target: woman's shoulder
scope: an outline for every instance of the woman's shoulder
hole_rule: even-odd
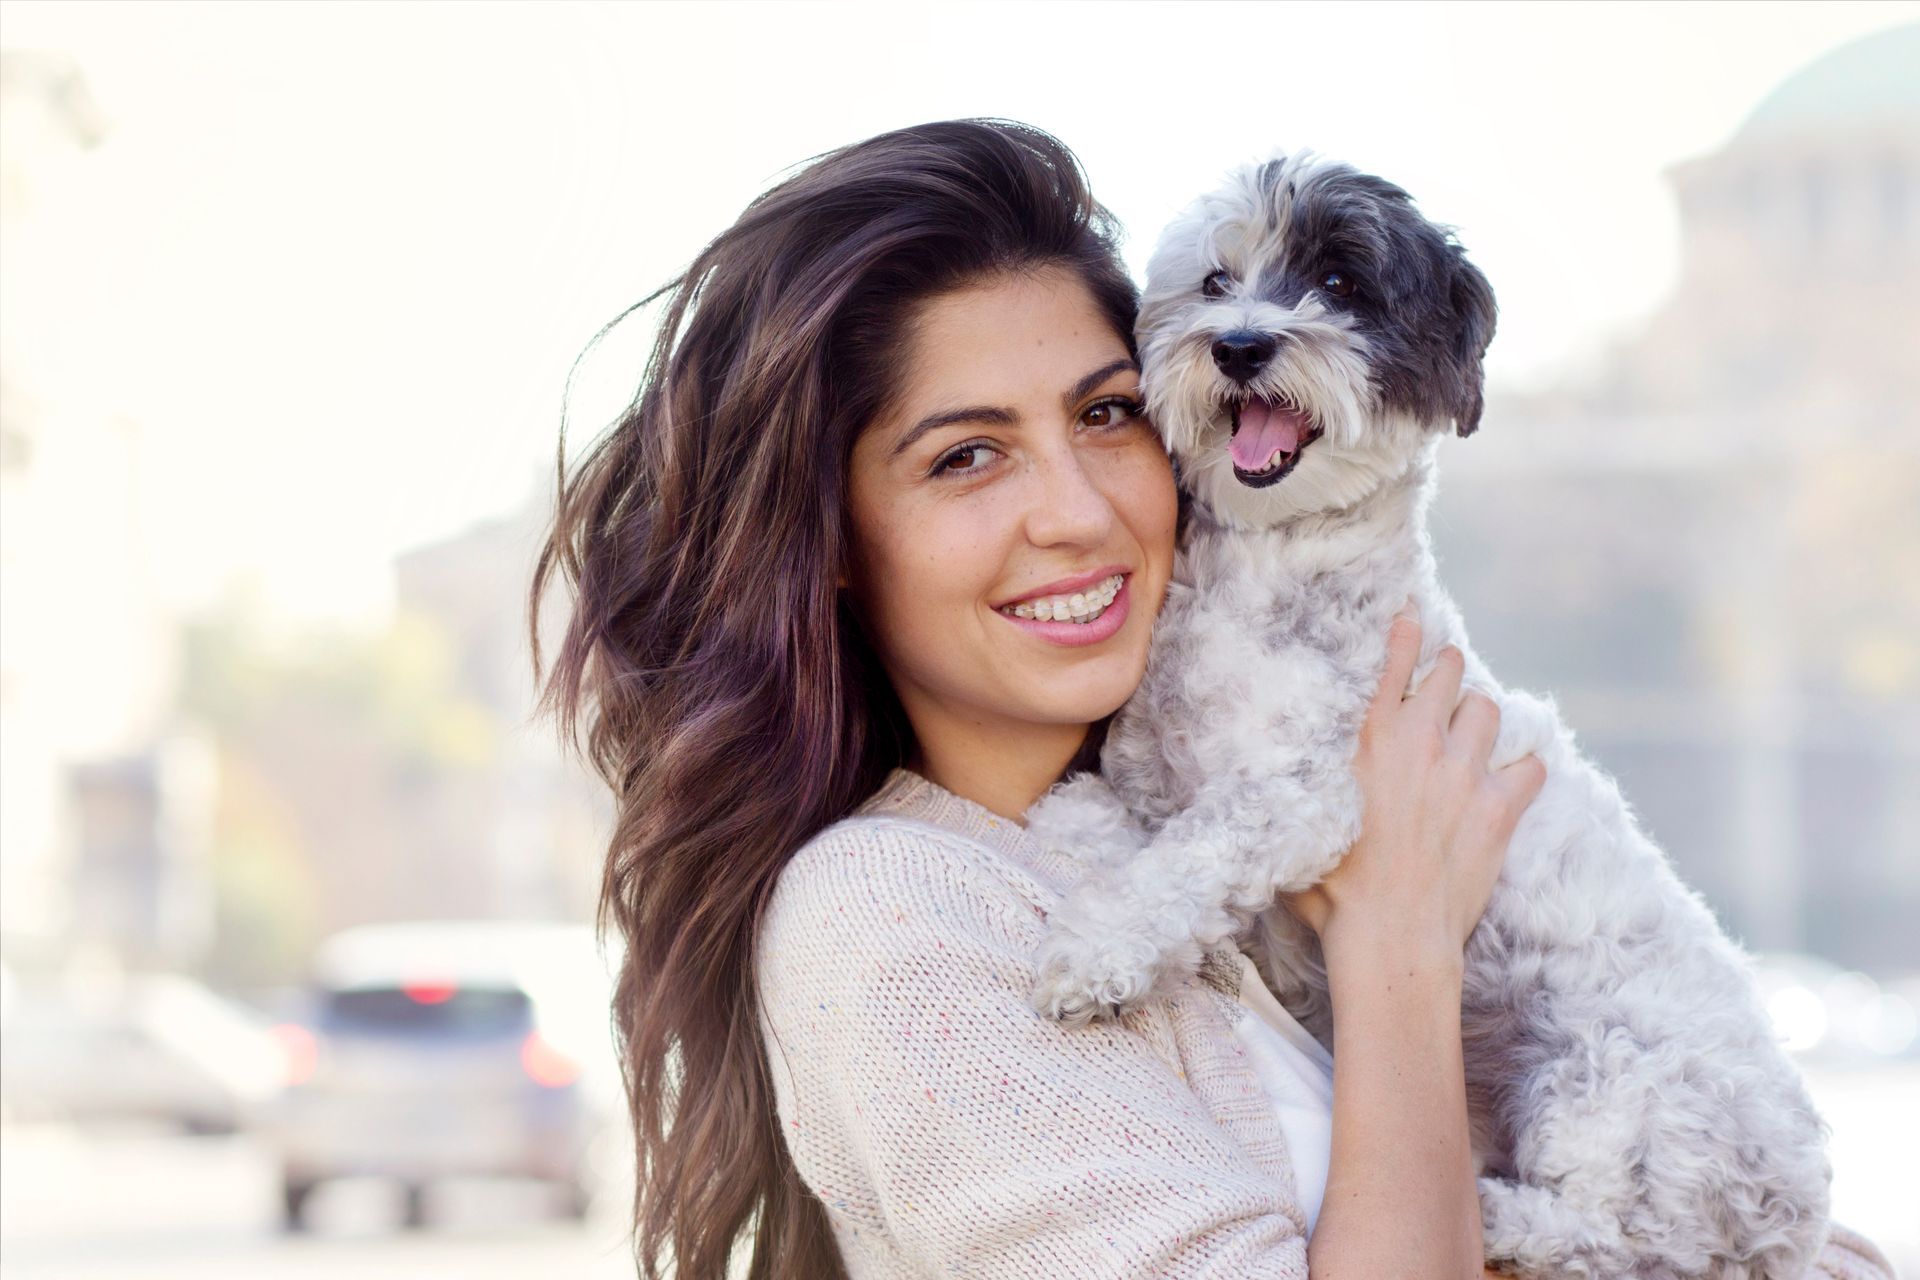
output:
[[[872,938],[871,918],[877,913],[897,926],[916,920],[926,929],[962,928],[986,922],[1038,934],[1044,917],[1034,889],[1018,866],[965,835],[912,816],[889,813],[856,812],[821,829],[795,851],[779,875],[768,909],[767,928],[784,928],[796,914],[816,927],[858,929],[864,938]]]

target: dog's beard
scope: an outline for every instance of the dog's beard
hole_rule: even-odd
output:
[[[1240,527],[1269,527],[1303,515],[1347,509],[1405,470],[1425,436],[1417,427],[1379,408],[1368,378],[1366,341],[1350,324],[1309,300],[1292,312],[1270,307],[1245,318],[1281,339],[1281,347],[1271,362],[1243,387],[1226,378],[1214,363],[1210,349],[1220,330],[1214,325],[1165,324],[1148,329],[1142,351],[1149,410],[1192,495],[1223,521]],[[1276,481],[1237,475],[1234,453],[1237,420],[1257,429],[1263,410],[1243,407],[1254,401],[1299,415],[1298,455]],[[1256,475],[1267,467],[1264,442],[1286,443],[1289,433],[1276,429],[1259,444],[1246,438],[1237,441],[1245,470]]]
[[[1308,447],[1291,471],[1277,483],[1265,488],[1251,488],[1236,474],[1226,431],[1214,430],[1212,443],[1177,454],[1187,490],[1221,521],[1233,527],[1262,528],[1284,524],[1304,516],[1347,510],[1358,505],[1385,483],[1406,473],[1414,452],[1396,443],[1382,442],[1354,449],[1330,447],[1325,437]]]

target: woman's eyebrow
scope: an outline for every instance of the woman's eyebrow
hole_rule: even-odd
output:
[[[1062,396],[1063,406],[1070,412],[1076,403],[1109,378],[1122,371],[1140,372],[1134,359],[1123,357],[1084,376]]]
[[[906,432],[893,448],[890,458],[899,456],[930,430],[962,422],[978,422],[991,425],[1008,426],[1018,422],[1017,415],[1010,409],[994,406],[974,406],[965,408],[938,412],[922,419]],[[1132,358],[1122,358],[1089,373],[1078,380],[1062,397],[1062,403],[1070,411],[1077,402],[1107,379],[1122,371],[1138,372],[1138,364]]]
[[[1017,416],[1012,410],[1002,407],[976,406],[936,413],[922,419],[903,435],[893,448],[890,458],[897,457],[929,431],[960,422],[974,421],[995,425],[1007,426],[1017,423]]]

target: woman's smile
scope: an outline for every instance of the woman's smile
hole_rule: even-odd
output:
[[[1091,645],[1106,640],[1118,632],[1128,616],[1129,600],[1126,584],[1129,574],[1114,571],[1081,590],[1052,589],[1053,594],[1031,597],[996,610],[1002,617],[1048,643],[1071,646]]]

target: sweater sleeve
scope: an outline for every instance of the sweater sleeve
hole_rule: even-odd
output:
[[[1873,1242],[1837,1222],[1833,1222],[1825,1245],[1809,1274],[1809,1280],[1895,1280],[1894,1266]]]
[[[1305,1239],[1289,1191],[1259,1169],[1207,1112],[1180,1069],[1149,1038],[1155,1002],[1119,1020],[1066,1029],[1031,1010],[1027,997],[1036,974],[1029,957],[1045,928],[1034,911],[988,872],[967,843],[881,823],[834,827],[801,850],[782,874],[760,936],[758,983],[783,1132],[802,1177],[826,1206],[844,1250],[867,1252],[879,1273],[994,1278],[1306,1278]]]

